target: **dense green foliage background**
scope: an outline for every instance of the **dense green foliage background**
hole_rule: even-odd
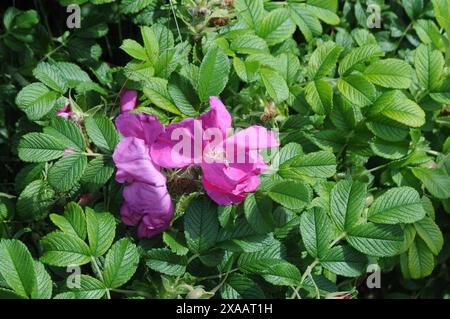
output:
[[[297,0],[279,1],[257,0],[173,0],[21,0],[1,2],[0,62],[0,297],[9,298],[321,298],[340,297],[377,298],[449,298],[450,202],[450,0]],[[208,109],[207,101],[210,95],[219,95],[232,113],[236,128],[256,124],[279,130],[282,148],[270,163],[278,170],[265,176],[259,190],[239,206],[220,207],[210,201],[200,187],[185,187],[186,175],[168,171],[169,187],[177,211],[171,229],[151,239],[138,239],[134,229],[120,223],[121,185],[114,182],[111,155],[120,138],[112,122],[119,112],[119,93],[123,87],[140,91],[140,104],[136,112],[155,114],[165,124],[196,116]],[[68,29],[66,5],[81,4],[81,29]],[[68,101],[78,120],[68,121],[54,115]],[[381,268],[381,288],[368,289],[365,278]],[[82,274],[77,286],[77,266]],[[68,147],[75,152],[63,156]]]

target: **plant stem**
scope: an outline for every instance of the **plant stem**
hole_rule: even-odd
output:
[[[135,291],[131,290],[119,289],[114,288],[110,290],[118,293],[136,295],[140,295],[144,297],[151,298],[152,298],[152,296],[146,292],[142,291]]]
[[[98,153],[82,152],[81,154],[83,155],[95,157],[106,156],[108,155]]]
[[[319,262],[318,258],[317,260],[316,258],[306,269],[304,273],[301,278],[300,284],[294,290],[293,294],[291,295],[291,299],[294,299],[295,296],[299,294],[299,290],[302,288],[304,281],[311,273],[314,268]],[[312,280],[312,275],[311,278]],[[314,280],[313,281],[314,283]]]
[[[343,233],[336,238],[336,239],[331,242],[329,248],[331,248],[346,236],[346,233],[345,232]]]
[[[104,283],[104,279],[101,271],[94,256],[92,256],[91,259],[91,261],[100,280]],[[106,292],[107,299],[111,299],[111,297],[109,289],[107,287]]]

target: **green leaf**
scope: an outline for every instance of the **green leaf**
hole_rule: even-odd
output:
[[[198,112],[194,106],[199,104],[198,100],[194,94],[191,93],[195,90],[185,77],[175,74],[171,76],[171,80],[168,85],[168,93],[172,100],[176,106],[183,114],[194,117],[198,115]]]
[[[34,261],[34,266],[36,277],[36,284],[33,289],[31,296],[32,299],[51,299],[53,287],[53,283],[50,276],[47,272],[44,266],[41,262]]]
[[[311,107],[314,112],[321,115],[328,114],[332,108],[333,102],[333,89],[330,83],[324,80],[315,80],[307,84],[305,88],[306,100]]]
[[[375,135],[380,138],[389,142],[404,142],[409,133],[409,131],[407,127],[391,119],[380,116],[380,117],[372,119],[372,121],[366,123],[369,130]]]
[[[274,240],[265,246],[264,244],[264,248],[259,250],[255,252],[249,252],[241,254],[238,259],[237,264],[238,268],[245,272],[252,273],[257,273],[268,264],[274,261],[281,260],[282,258],[282,247],[280,242]]]
[[[105,295],[107,288],[101,281],[93,277],[86,275],[80,275],[80,288],[75,288],[71,290],[75,295],[75,299],[100,299]]]
[[[27,162],[44,162],[56,159],[64,155],[65,147],[57,139],[50,135],[46,134],[33,132],[34,133],[29,133],[23,136],[20,141],[18,147],[18,154],[20,159]]]
[[[105,260],[103,274],[104,283],[109,288],[117,288],[129,281],[136,271],[139,261],[139,253],[137,247],[126,238],[122,238],[113,245],[106,255]]]
[[[54,164],[48,171],[48,180],[51,186],[55,188],[55,190],[63,192],[68,191],[73,188],[82,176],[87,165],[87,157],[79,153],[74,152],[65,156]]]
[[[77,65],[73,63],[65,62],[56,62],[54,65],[57,69],[69,88],[76,88],[81,84],[85,83],[86,84],[93,84],[93,83],[88,74],[84,71]]]
[[[152,5],[155,1],[156,0],[121,0],[119,9],[121,13],[127,14],[132,13],[136,13]]]
[[[102,256],[110,247],[114,239],[115,233],[115,221],[113,216],[109,213],[98,213],[88,207],[86,209],[86,214],[87,232],[91,254],[94,256]]]
[[[89,263],[91,259],[91,256],[89,248],[85,242],[78,237],[57,231],[47,235],[41,239],[41,244],[43,248],[43,253],[40,259],[43,263],[55,266],[63,267],[72,266],[77,266]]]
[[[340,45],[333,42],[329,41],[324,43],[315,50],[311,56],[308,63],[308,75],[310,79],[319,79],[323,77],[331,75],[331,73],[335,67],[338,59],[343,49]]]
[[[402,60],[396,59],[384,59],[372,63],[364,72],[364,76],[370,81],[375,84],[388,88],[406,89],[410,87],[411,83],[412,73],[413,71],[410,65],[406,62]]]
[[[346,77],[340,78],[337,81],[337,87],[339,91],[346,100],[350,103],[360,107],[364,107],[371,104],[375,101],[376,97],[376,90],[374,86],[362,75],[358,74],[353,74]]]
[[[290,263],[283,260],[276,260],[278,261],[273,261],[269,264],[265,265],[260,273],[259,273],[265,280],[273,285],[288,286],[296,286],[301,281],[301,277],[300,272],[297,267]]]
[[[272,202],[268,197],[262,196],[258,194],[249,194],[246,199],[244,203],[244,211],[246,219],[251,227],[258,233],[262,233],[262,234],[270,232],[274,226],[274,222],[272,214]]]
[[[245,60],[245,61],[241,59],[238,57],[234,57],[233,60],[233,66],[236,73],[242,81],[249,83],[254,82],[259,79],[259,71],[260,65],[259,61]]]
[[[285,207],[289,209],[297,211],[303,209],[311,200],[311,196],[309,188],[303,183],[299,181],[284,181],[273,185],[269,191],[268,190],[268,195],[275,201]]]
[[[357,181],[345,180],[338,182],[333,188],[330,195],[330,201],[331,217],[338,229],[343,232],[351,229],[357,224],[361,217],[364,210],[367,190],[367,185]]]
[[[274,241],[273,235],[271,233],[262,235],[263,234],[257,234],[248,224],[244,219],[239,219],[234,226],[230,229],[222,228],[219,233],[217,241],[217,246],[224,249],[235,252],[253,252],[258,251],[262,249],[269,244]]]
[[[67,234],[78,237],[84,241],[86,237],[87,233],[86,226],[86,219],[83,210],[79,205],[74,202],[70,202],[67,206],[63,216],[56,214],[51,214],[50,217],[51,221],[62,231]]]
[[[332,232],[331,223],[327,215],[323,209],[317,207],[313,209],[303,213],[301,217],[300,230],[305,248],[312,257],[321,259],[323,257],[328,254],[330,243],[332,239]]]
[[[321,258],[320,262],[323,267],[328,270],[338,275],[349,277],[357,277],[364,273],[368,262],[367,257],[359,253],[355,250],[348,246],[335,246],[330,249],[326,255]]]
[[[425,114],[418,104],[408,99],[399,91],[393,90],[395,91],[388,91],[382,94],[376,101],[370,109],[369,113],[369,117],[379,119],[380,117],[387,118],[402,124],[413,127],[421,127],[425,122]]]
[[[54,117],[51,121],[51,127],[44,127],[44,133],[50,135],[54,137],[62,144],[67,148],[72,148],[76,150],[83,151],[86,147],[86,142],[81,132],[79,127],[72,121],[65,119],[61,117]]]
[[[144,61],[148,59],[145,49],[136,41],[131,39],[125,39],[120,47],[125,52],[132,57],[139,60]]]
[[[90,192],[95,192],[109,181],[114,172],[114,165],[110,158],[103,156],[98,156],[91,160],[88,164],[80,181],[85,188]]]
[[[409,141],[407,140],[397,142],[387,141],[380,138],[375,138],[369,143],[370,147],[374,153],[378,156],[389,159],[399,159],[407,155],[409,148]]]
[[[339,16],[336,14],[338,6],[337,0],[308,0],[307,2],[308,6],[308,10],[314,14],[318,18],[324,22],[331,25],[338,25],[340,21]]]
[[[424,185],[429,192],[434,196],[440,199],[450,198],[450,176],[442,169],[436,169],[421,167],[415,167],[411,169],[413,173]]]
[[[249,83],[252,82],[256,81],[258,77],[259,66],[259,62],[257,61],[244,61],[237,57],[233,57],[233,66],[236,73],[242,81]]]
[[[232,41],[230,45],[231,50],[235,51],[236,53],[243,54],[248,54],[269,53],[269,49],[266,42],[261,38],[255,35],[248,34],[237,38]]]
[[[181,115],[180,111],[174,104],[169,93],[168,88],[168,82],[166,79],[151,77],[146,79],[144,87],[144,94],[148,97],[151,102],[161,109],[170,112],[174,114]]]
[[[254,30],[257,30],[261,23],[264,16],[264,11],[263,0],[236,0],[234,4],[235,8],[239,15],[243,20],[248,27]]]
[[[285,80],[279,73],[271,69],[263,66],[260,70],[260,74],[265,87],[268,93],[273,99],[276,104],[280,103],[288,99],[289,95],[289,89]]]
[[[409,274],[412,279],[417,279],[426,277],[430,275],[434,269],[435,263],[434,257],[432,252],[428,248],[424,241],[419,238],[416,238],[410,247],[408,251],[408,266]]]
[[[229,276],[224,284],[221,288],[221,294],[222,298],[227,299],[261,299],[265,298],[264,292],[258,284],[253,280],[241,274],[234,273]]]
[[[19,108],[26,113],[28,118],[31,120],[38,120],[42,118],[50,112],[53,108],[59,96],[59,93],[49,90],[43,83],[33,83],[24,87],[17,95],[16,99],[16,103]]]
[[[208,101],[210,96],[219,96],[227,84],[230,67],[229,61],[227,56],[219,46],[214,46],[208,50],[201,64],[199,72],[198,93],[199,97],[202,102]]]
[[[174,254],[167,249],[163,248],[159,249],[153,249],[148,251],[148,258],[145,264],[150,268],[164,274],[174,276],[181,276],[185,273],[187,264],[187,257]]]
[[[262,37],[267,43],[270,46],[280,43],[286,40],[291,37],[294,32],[296,28],[295,23],[291,20],[289,10],[282,8],[271,11],[268,15],[266,15],[263,19],[261,24],[256,28],[258,36]]]
[[[425,218],[413,224],[418,234],[426,244],[431,252],[435,255],[438,255],[442,248],[444,243],[443,235],[438,225],[429,217],[425,217]]]
[[[212,247],[216,241],[218,235],[219,227],[217,216],[217,209],[207,198],[199,198],[191,202],[184,216],[184,226],[187,243],[190,250],[195,253],[200,253],[205,251]]]
[[[446,29],[447,33],[450,31],[450,13],[448,12],[448,8],[450,3],[449,0],[432,0],[433,4],[433,7],[436,19],[438,21],[439,25],[445,29]]]
[[[367,223],[368,224],[359,225],[352,228],[348,233],[346,237],[347,241],[352,247],[361,252],[370,256],[383,257],[393,256],[399,254],[403,246],[404,237],[401,227],[397,225],[390,225]]]
[[[290,12],[291,18],[299,28],[307,42],[313,41],[314,37],[321,34],[323,30],[322,31],[322,26],[320,22],[308,9],[307,5],[302,3],[289,3],[288,8]]]
[[[439,87],[442,73],[444,69],[445,63],[444,58],[441,52],[437,50],[433,50],[431,46],[427,45],[421,44],[415,51],[414,59],[416,72],[419,83],[424,89],[431,91]]]
[[[402,187],[392,188],[376,199],[370,207],[368,214],[368,220],[377,223],[391,224],[406,223],[413,223],[424,218],[426,213],[423,207],[419,193],[413,188],[404,186],[406,187]]]
[[[18,217],[25,220],[38,220],[43,218],[47,212],[48,209],[54,202],[55,191],[51,188],[47,182],[42,180],[37,180],[30,183],[21,193],[18,199],[16,209],[18,213]]]
[[[0,274],[8,285],[10,287],[18,294],[23,297],[30,297],[37,284],[34,262],[28,249],[21,241],[13,239],[13,240],[2,239],[0,242]]]
[[[367,61],[369,61],[375,58],[384,56],[384,52],[378,45],[374,45],[368,44],[370,45],[365,45],[361,47],[351,49],[347,55],[340,61],[339,66],[339,74],[342,76],[348,75],[349,73],[359,65]]]
[[[432,44],[440,50],[444,51],[445,49],[444,39],[442,37],[439,28],[433,20],[417,19],[413,24],[414,29],[422,43],[427,45]]]
[[[186,246],[185,237],[184,239],[183,233],[173,232],[171,232],[167,231],[163,233],[163,240],[166,245],[176,254],[181,256],[186,255],[189,251],[187,247]]]
[[[45,163],[33,163],[25,166],[18,172],[15,178],[15,190],[18,194],[19,193],[29,184],[34,181],[43,178],[43,174],[45,166]]]
[[[158,59],[160,52],[159,42],[156,34],[155,33],[153,28],[146,26],[142,26],[141,29],[141,34],[144,44],[145,51],[151,62],[154,64]]]
[[[85,125],[87,133],[89,137],[96,146],[109,152],[112,152],[119,141],[119,135],[116,130],[113,123],[110,119],[103,115],[98,115],[100,116],[89,117],[85,119]]]
[[[66,83],[63,79],[59,72],[58,68],[46,62],[40,62],[33,71],[34,77],[52,89],[62,94],[66,92],[67,88]]]
[[[297,178],[301,179],[305,176],[320,178],[328,178],[333,176],[336,172],[336,159],[333,153],[326,151],[318,151],[320,152],[315,152],[304,155],[299,155],[294,157],[280,165],[279,174],[285,178]]]

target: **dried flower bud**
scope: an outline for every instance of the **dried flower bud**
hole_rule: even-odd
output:
[[[222,0],[221,4],[221,8],[226,9],[230,9],[234,8],[234,0]]]
[[[274,100],[269,100],[269,102],[266,106],[260,118],[261,121],[264,122],[268,122],[275,118],[276,114],[276,107],[274,102],[272,101]]]
[[[169,191],[172,192],[177,195],[190,194],[197,191],[198,190],[198,186],[195,180],[191,178],[182,177],[178,177],[171,181],[168,186],[169,186]]]
[[[202,7],[198,8],[198,15],[201,16],[206,16],[210,15],[211,11],[206,7]]]
[[[213,27],[223,26],[227,24],[229,20],[229,17],[213,17],[209,19],[209,26],[215,26]]]
[[[374,197],[373,194],[368,194],[365,199],[365,207],[369,207],[373,202],[374,201]]]
[[[203,288],[199,287],[196,288],[192,290],[186,295],[186,299],[201,299],[204,294],[207,293]]]

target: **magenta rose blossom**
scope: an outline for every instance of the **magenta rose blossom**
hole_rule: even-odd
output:
[[[117,146],[114,152],[113,157],[117,170],[115,179],[120,183],[127,183],[123,192],[124,202],[121,208],[121,218],[125,224],[138,227],[138,236],[143,237],[150,237],[158,234],[169,227],[173,214],[173,206],[166,185],[166,178],[160,171],[159,167],[153,161],[150,155],[150,148],[158,136],[164,129],[161,123],[152,115],[123,113],[116,120],[116,126],[118,130],[124,137]]]
[[[231,116],[221,101],[216,97],[210,97],[211,110],[196,119],[187,119],[175,124],[167,126],[164,133],[160,134],[157,139],[151,146],[151,155],[157,165],[168,168],[186,167],[192,165],[200,166],[202,170],[202,183],[208,195],[217,203],[221,205],[237,204],[242,202],[246,197],[247,193],[254,192],[260,183],[259,175],[268,168],[258,150],[277,147],[279,144],[274,134],[259,126],[252,126],[230,137],[226,136],[231,127]]]
[[[137,105],[138,92],[134,90],[123,90],[120,94],[120,112],[123,113],[133,110]]]

